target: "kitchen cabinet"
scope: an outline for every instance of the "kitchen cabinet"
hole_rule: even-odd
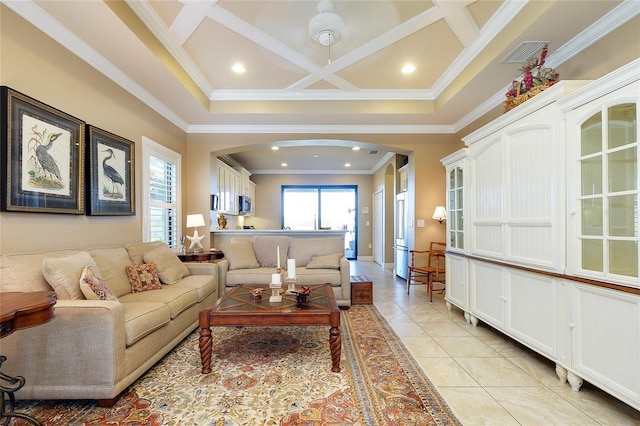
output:
[[[403,166],[398,169],[398,179],[399,185],[397,193],[398,192],[404,192],[408,191],[408,164],[404,166]]]
[[[217,160],[218,195],[219,203],[219,208],[217,212],[235,215],[239,214],[239,203],[238,198],[240,194],[240,173],[220,160]]]

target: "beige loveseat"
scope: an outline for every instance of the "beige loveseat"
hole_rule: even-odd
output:
[[[286,270],[289,259],[295,259],[296,286],[330,283],[338,306],[347,307],[351,305],[350,265],[344,254],[344,237],[328,237],[312,238],[280,236],[254,236],[249,238],[234,237],[229,244],[224,244],[220,247],[225,257],[217,263],[220,288],[227,290],[238,284],[255,284],[267,287],[277,269],[277,255],[279,251],[283,281],[288,275]]]
[[[183,264],[164,243],[144,243],[122,247],[98,248],[85,251],[77,250],[64,250],[30,254],[0,255],[0,292],[56,290],[55,318],[46,324],[16,331],[0,341],[0,353],[8,358],[2,366],[3,373],[24,376],[27,384],[15,394],[17,399],[97,399],[102,406],[112,405],[123,391],[196,328],[200,310],[214,303],[218,297],[217,268],[212,264]],[[80,287],[79,280],[87,265],[96,270],[118,300],[88,300]],[[132,283],[126,270],[127,266],[135,264],[144,269],[154,263],[161,283],[161,289],[132,292]]]

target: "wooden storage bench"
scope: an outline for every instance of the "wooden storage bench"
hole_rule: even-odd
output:
[[[365,276],[361,275],[355,275],[350,277],[351,285],[351,304],[373,304],[373,292],[372,281]]]

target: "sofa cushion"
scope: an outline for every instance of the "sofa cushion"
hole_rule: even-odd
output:
[[[79,252],[68,256],[52,258],[53,257],[45,257],[42,262],[42,272],[46,280],[51,286],[60,300],[81,300],[85,298],[80,288],[80,280],[83,272],[86,266],[92,266],[99,270],[91,256],[86,252]]]
[[[132,263],[127,251],[124,247],[112,247],[108,248],[98,248],[89,250],[89,253],[94,260],[102,277],[118,298],[131,292],[131,285],[126,270],[126,266]]]
[[[251,240],[256,258],[261,267],[277,267],[277,253],[279,247],[280,259],[280,265],[282,268],[286,268],[286,262],[289,245],[291,237],[286,236],[253,236]]]
[[[167,244],[160,241],[154,241],[152,242],[148,242],[135,244],[126,246],[126,249],[129,254],[131,261],[135,264],[144,264],[143,254],[159,246]]]
[[[116,296],[101,277],[97,269],[92,266],[86,266],[83,271],[80,281],[80,288],[86,299],[93,300],[107,300],[116,301],[118,300]]]
[[[78,253],[80,250],[55,250],[43,252],[24,254],[12,254],[0,255],[0,292],[20,292],[51,291],[53,289],[43,276],[43,259],[49,257],[63,257]]]
[[[125,332],[126,346],[132,345],[147,335],[169,323],[171,317],[169,308],[166,304],[158,302],[137,302],[133,303],[123,303],[124,309]]]
[[[193,305],[197,303],[197,295],[195,291],[187,288],[176,286],[165,286],[159,290],[144,292],[130,293],[118,299],[123,303],[152,302],[158,302],[166,304],[170,311],[171,319],[175,318],[182,312]]]
[[[125,268],[131,284],[131,290],[133,293],[158,289],[162,289],[161,284],[157,273],[155,264],[149,264],[127,265]]]
[[[184,265],[173,251],[165,243],[148,251],[143,254],[143,259],[145,263],[155,263],[160,281],[165,284],[174,284],[186,276],[190,275],[188,268]]]
[[[259,284],[268,287],[272,277],[272,274],[276,273],[276,268],[254,268],[252,269],[245,269],[229,270],[226,274],[226,286],[229,287],[239,284]]]
[[[249,241],[231,244],[225,244],[221,246],[224,256],[229,262],[229,270],[259,268],[260,266],[256,258],[252,243]]]
[[[310,262],[306,266],[307,269],[340,269],[339,259],[344,255],[341,253],[335,253],[333,254],[324,255],[318,256],[313,256]]]
[[[207,298],[208,296],[217,291],[218,285],[215,276],[211,275],[191,275],[184,278],[179,282],[172,286],[182,287],[196,291],[198,303]]]
[[[296,259],[296,266],[304,267],[311,261],[313,256],[318,256],[336,253],[344,253],[344,239],[337,237],[320,237],[318,238],[292,238],[290,242],[288,258]]]
[[[333,269],[308,269],[305,267],[297,268],[296,286],[312,284],[322,284],[329,283],[333,286],[341,286],[342,284],[340,271]]]

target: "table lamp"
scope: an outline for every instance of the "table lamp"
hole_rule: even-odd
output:
[[[197,248],[204,249],[201,242],[204,237],[199,235],[197,228],[200,227],[205,226],[204,218],[202,214],[192,214],[187,216],[186,228],[195,228],[193,236],[188,236],[186,237],[190,242],[189,251]]]

